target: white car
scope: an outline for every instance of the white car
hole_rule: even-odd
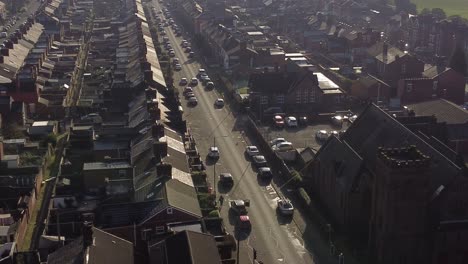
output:
[[[258,155],[260,155],[260,153],[257,147],[252,145],[253,146],[247,146],[246,149],[246,153],[251,157]]]
[[[187,78],[181,78],[179,84],[180,85],[184,85],[188,84]]]
[[[218,147],[210,147],[209,150],[208,157],[212,158],[214,159],[219,158],[220,154]]]
[[[277,145],[277,144],[282,142],[286,142],[287,141],[283,138],[276,138],[269,142],[270,143],[270,147],[271,146]]]
[[[327,139],[328,139],[329,135],[328,131],[324,130],[320,130],[316,132],[316,136],[317,140],[324,141]]]
[[[216,98],[214,105],[215,103],[215,106],[220,108],[224,106],[224,100],[220,98],[218,98],[217,100]]]
[[[291,116],[290,116],[286,118],[286,125],[289,127],[297,127],[298,125],[297,119],[295,117]]]
[[[176,63],[174,67],[175,70],[180,71],[181,69],[181,64],[177,63]]]
[[[174,51],[170,51],[169,54],[170,57],[174,57],[175,56],[175,52]]]
[[[290,200],[288,199],[279,199],[277,202],[278,209],[281,214],[286,215],[293,215],[294,212],[294,208]]]
[[[194,85],[198,85],[198,82],[197,77],[196,79],[195,77],[191,79],[191,83],[189,84]]]
[[[278,143],[279,144],[273,146],[272,149],[272,150],[277,151],[287,151],[292,150],[294,149],[292,143],[290,142],[282,142]]]

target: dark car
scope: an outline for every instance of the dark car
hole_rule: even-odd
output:
[[[233,176],[229,173],[221,173],[219,179],[220,184],[224,185],[225,186],[232,186],[234,183]]]
[[[254,165],[258,168],[262,167],[266,167],[267,166],[267,162],[264,156],[262,155],[255,155],[257,156],[253,156],[252,158]]]
[[[258,169],[258,173],[259,177],[264,178],[272,178],[273,176],[273,172],[272,174],[271,168],[267,167],[261,167]]]
[[[307,126],[308,124],[308,118],[306,116],[302,116],[298,118],[298,121],[299,125],[303,126]]]

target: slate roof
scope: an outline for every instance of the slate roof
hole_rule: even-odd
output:
[[[202,217],[202,215],[198,201],[197,194],[195,188],[174,179],[170,179],[172,180],[167,181],[165,185],[166,198],[169,205],[183,210],[188,213],[190,213],[197,216]]]
[[[426,101],[424,102],[407,105],[407,107],[414,111],[417,116],[430,116],[434,115],[439,122],[445,122],[448,124],[468,124],[468,111],[451,102],[444,99],[435,99],[437,100]]]
[[[423,77],[429,78],[432,79],[445,72],[452,69],[449,69],[451,68],[437,66],[433,66],[427,69],[422,73]]]
[[[93,227],[93,244],[89,246],[87,258],[88,262],[87,263],[101,263],[124,264],[130,264],[134,263],[133,248],[133,244],[128,241],[113,235],[97,228]]]
[[[84,238],[80,237],[53,252],[48,255],[47,264],[84,264],[83,251],[83,239]]]
[[[325,166],[329,166],[334,170],[334,174],[336,178],[337,183],[344,189],[349,192],[352,188],[359,173],[363,164],[363,160],[348,144],[333,136],[319,151],[317,154],[317,159]]]
[[[451,160],[437,151],[434,147],[412,132],[387,113],[375,105],[371,103],[347,130],[345,134],[342,136],[341,140],[346,142],[357,153],[362,157],[366,165],[371,171],[375,171],[378,147],[395,148],[411,145],[415,145],[422,153],[431,157],[431,190],[434,191],[441,185],[448,186],[452,181],[452,179],[462,173],[461,168],[455,164],[456,160]]]
[[[283,73],[279,73],[273,72],[275,73],[254,73],[250,75],[249,85],[252,91],[258,92],[269,93],[285,93],[289,89],[290,79],[292,78],[287,78]]]
[[[219,255],[217,246],[214,237],[211,235],[185,230],[165,239],[162,243],[166,253],[163,258],[167,264],[178,264],[182,263],[187,264],[204,264],[208,263],[213,264],[221,263],[221,259]],[[161,260],[161,256],[154,246],[150,247],[150,259],[155,261],[157,260]],[[155,244],[159,246],[161,244]]]
[[[383,53],[383,49],[384,43],[380,42],[382,43],[377,43],[368,49],[368,53],[369,55],[386,64],[390,64],[395,61],[395,60],[398,55],[401,59],[404,56],[408,55],[408,54],[393,46],[386,44],[388,45],[388,49],[386,59]]]

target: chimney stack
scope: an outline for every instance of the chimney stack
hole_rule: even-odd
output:
[[[383,59],[386,61],[388,57],[388,45],[385,41],[383,44]]]

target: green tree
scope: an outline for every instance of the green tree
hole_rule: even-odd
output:
[[[461,46],[457,44],[452,55],[450,59],[449,66],[456,71],[466,76],[467,72],[467,65],[465,52]]]
[[[424,15],[431,14],[431,11],[427,8],[425,8],[421,10],[420,15]]]
[[[445,19],[447,17],[446,14],[443,9],[439,8],[433,8],[432,11],[433,16],[438,19],[441,20],[441,19]]]

